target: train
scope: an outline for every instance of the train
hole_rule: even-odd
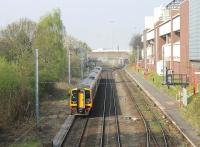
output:
[[[89,115],[90,112],[93,106],[93,102],[96,95],[97,91],[100,81],[101,77],[102,67],[97,66],[90,72],[88,76],[81,81],[77,86],[76,88],[71,89],[70,94],[70,109],[71,115]]]

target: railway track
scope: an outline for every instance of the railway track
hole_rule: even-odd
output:
[[[62,147],[79,147],[81,144],[85,131],[85,130],[87,126],[88,121],[88,117],[82,117],[76,116],[76,117],[70,128],[69,132],[68,132],[62,145]]]
[[[121,147],[120,133],[118,117],[116,102],[116,89],[114,81],[112,75],[112,71],[108,71],[107,73],[107,77],[105,89],[104,105],[103,109],[102,120],[102,128],[100,142],[100,147],[109,146],[116,146]],[[114,134],[113,132],[114,130]]]
[[[169,130],[164,128],[163,127],[161,121],[163,120],[160,113],[157,109],[152,103],[145,95],[140,92],[140,90],[131,78],[120,70],[116,69],[115,71],[108,69],[103,72],[102,79],[97,93],[97,97],[94,102],[94,106],[89,116],[79,117],[81,116],[73,116],[73,119],[69,119],[65,126],[67,134],[63,137],[64,141],[61,142],[63,147],[77,147],[98,146],[102,147],[113,146],[117,146],[119,147],[128,145],[129,147],[135,143],[139,146],[154,147],[163,147],[174,146],[173,140]],[[131,120],[135,117],[130,117],[130,121],[123,117],[124,113],[123,114],[124,110],[129,110],[134,108],[134,112],[128,113],[127,117],[128,116],[135,116],[136,119]],[[134,139],[130,141],[131,137],[126,134],[133,134]],[[126,108],[126,102],[128,107],[121,112],[121,106]],[[127,101],[120,95],[125,95],[125,98],[128,97]],[[127,131],[127,127],[131,127],[132,130]],[[117,82],[113,79],[112,75],[114,75]],[[116,88],[116,83],[120,83],[120,87],[118,84]],[[118,120],[118,115],[120,115],[120,120]],[[119,88],[123,88],[120,91]],[[133,128],[135,124],[136,128]],[[121,128],[121,134],[119,133]],[[118,100],[118,95],[120,96]],[[119,90],[117,93],[117,89]]]
[[[117,142],[119,147],[121,147],[120,131],[119,122],[117,109],[116,100],[116,95],[117,89],[116,91],[116,86],[113,80],[112,79],[111,86],[113,97],[114,109],[115,117],[115,121],[117,133]]]
[[[168,147],[167,137],[164,129],[162,126],[162,125],[157,117],[148,104],[144,99],[139,98],[136,96],[134,96],[132,89],[129,87],[133,87],[132,83],[129,77],[125,74],[123,74],[123,77],[121,72],[119,72],[119,74],[124,83],[124,84],[126,87],[127,91],[129,94],[132,100],[135,105],[135,106],[143,121],[146,132],[146,147],[154,146],[159,147],[161,146]],[[156,134],[152,126],[152,122],[156,123],[154,125],[154,127],[159,127],[159,134],[157,131]],[[126,82],[129,81],[131,82]]]
[[[100,147],[109,146],[116,146],[121,147],[120,133],[118,117],[116,102],[116,89],[114,81],[112,75],[112,71],[110,70],[106,70],[105,72],[106,76],[106,80],[104,84],[104,95],[103,106],[102,115],[101,132],[99,144]],[[75,119],[71,125],[69,130],[62,145],[62,147],[78,147],[83,146],[85,145],[84,140],[83,142],[86,129],[89,129],[88,122],[89,120],[90,122],[90,116],[81,117],[76,115]]]

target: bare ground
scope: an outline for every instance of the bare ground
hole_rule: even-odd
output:
[[[128,146],[145,146],[145,142],[144,141],[146,137],[145,134],[145,129],[143,125],[143,123],[133,103],[133,102],[129,96],[126,92],[123,81],[122,81],[117,72],[113,72],[115,73],[113,74],[116,84],[117,91],[118,95],[121,114],[119,117],[121,140],[123,145]]]
[[[5,147],[9,146],[13,147],[30,146],[36,147],[41,146],[51,146],[51,142],[53,138],[59,130],[65,119],[69,114],[69,101],[66,95],[66,84],[62,83],[58,83],[60,84],[56,84],[56,86],[57,90],[52,94],[54,95],[48,95],[44,98],[42,98],[42,101],[40,107],[40,128],[36,129],[35,125],[35,121],[33,118],[29,120],[22,122],[16,123],[11,126],[7,127],[9,128],[0,129],[0,147]]]

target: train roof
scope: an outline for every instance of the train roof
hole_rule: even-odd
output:
[[[82,80],[80,84],[79,83],[78,88],[87,87],[91,87],[91,84],[92,86],[95,82],[95,79],[91,78],[87,78],[83,80]]]
[[[98,79],[100,74],[102,70],[102,68],[100,67],[95,67],[90,73],[88,76],[89,77],[87,77],[81,81],[78,85],[78,88],[87,87],[91,88],[95,83],[97,79]]]
[[[100,70],[102,70],[102,67],[98,66],[96,66],[95,69]]]

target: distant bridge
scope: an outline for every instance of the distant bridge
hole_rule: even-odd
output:
[[[91,59],[97,60],[102,62],[105,63],[113,65],[123,65],[127,63],[128,61],[129,56],[129,52],[125,50],[92,50],[94,51],[90,52],[88,57]]]

